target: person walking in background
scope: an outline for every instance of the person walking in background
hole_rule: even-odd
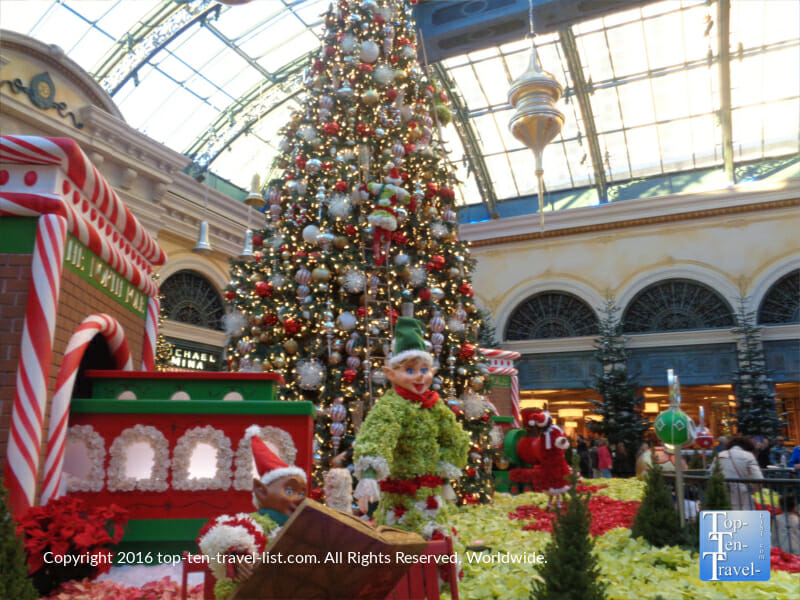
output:
[[[606,438],[601,438],[599,441],[599,445],[597,450],[598,462],[598,468],[603,478],[611,478],[612,458],[608,446],[608,442]]]
[[[781,436],[777,436],[775,445],[771,449],[769,455],[769,463],[772,465],[787,468],[791,457],[791,453],[785,446],[785,439]]]
[[[755,451],[754,454],[761,469],[765,469],[769,464],[769,451],[770,447],[769,442],[766,437],[762,435],[758,435],[753,439],[755,447]]]
[[[601,475],[598,466],[598,452],[597,454],[598,440],[596,439],[589,440],[590,446],[589,450],[590,454],[591,465],[594,478],[599,478]]]
[[[635,468],[636,476],[640,478],[645,478],[647,475],[652,464],[652,446],[650,442],[645,441],[641,445],[636,458]]]
[[[632,476],[634,472],[633,462],[630,455],[627,450],[624,443],[620,442],[616,446],[612,462],[612,472],[615,477],[626,478]]]
[[[576,449],[579,459],[579,467],[582,477],[587,478],[592,478],[593,476],[591,464],[591,458],[588,445],[585,438],[578,434]]]
[[[713,452],[718,453],[726,449],[727,441],[727,437],[723,436],[719,436],[718,440],[718,444],[715,448]]]
[[[719,453],[712,462],[709,473],[713,473],[714,465],[719,460],[725,479],[764,479],[761,470],[754,455],[755,446],[749,438],[743,437],[734,437],[727,444],[727,449]],[[733,482],[728,484],[732,510],[754,510],[755,506],[750,496],[751,486],[742,482]]]
[[[784,509],[783,513],[772,518],[772,546],[780,548],[785,551],[793,554],[800,555],[800,515],[798,515],[796,504],[796,499],[794,495],[788,494],[782,500],[781,505]]]

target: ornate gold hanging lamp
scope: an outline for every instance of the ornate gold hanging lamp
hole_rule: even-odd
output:
[[[564,114],[555,107],[555,103],[560,99],[563,93],[563,88],[550,73],[542,69],[535,47],[533,21],[533,0],[529,1],[530,32],[532,49],[529,65],[526,71],[511,84],[508,94],[510,104],[516,109],[509,123],[509,127],[513,135],[533,151],[536,163],[536,174],[538,181],[538,197],[540,221],[540,228],[544,230],[544,187],[542,159],[543,150],[561,131],[564,121]]]

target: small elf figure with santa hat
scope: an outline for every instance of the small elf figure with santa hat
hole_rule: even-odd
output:
[[[355,474],[360,480],[354,494],[362,506],[367,502],[380,499],[374,522],[419,533],[428,540],[451,535],[442,490],[448,482],[459,477],[466,463],[470,440],[450,409],[430,387],[435,373],[432,355],[427,351],[420,323],[413,318],[401,317],[397,319],[392,356],[387,359],[383,370],[392,386],[376,403],[361,426],[354,444]]]
[[[521,411],[521,419],[526,431],[526,436],[519,440],[516,448],[518,456],[527,463],[533,465],[533,485],[535,491],[544,491],[549,497],[547,508],[549,511],[555,500],[556,506],[561,507],[561,495],[570,488],[568,477],[572,471],[564,457],[565,450],[569,447],[569,442],[560,427],[554,424],[549,413],[537,408],[530,408]]]
[[[387,258],[392,239],[392,234],[398,227],[397,211],[398,207],[409,206],[412,212],[415,210],[415,204],[408,191],[402,187],[403,180],[397,168],[393,167],[382,183],[372,182],[361,186],[362,190],[377,196],[373,209],[367,219],[369,223],[373,228],[373,249],[376,265],[382,266]]]
[[[256,512],[220,516],[207,524],[198,534],[198,545],[201,552],[209,557],[209,567],[217,579],[214,592],[217,600],[224,600],[232,595],[242,582],[251,576],[258,561],[219,561],[218,556],[236,554],[248,554],[260,557],[270,539],[274,537],[306,497],[307,484],[305,471],[294,465],[288,465],[269,448],[258,436],[260,428],[255,425],[247,429],[246,438],[250,438],[254,462],[258,476],[253,478],[253,501]]]

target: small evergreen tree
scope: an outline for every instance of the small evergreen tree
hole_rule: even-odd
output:
[[[596,600],[604,600],[606,584],[600,581],[600,571],[598,557],[593,553],[594,541],[590,534],[591,519],[588,507],[589,494],[578,494],[577,485],[579,467],[575,459],[571,477],[571,486],[563,509],[559,511],[553,523],[553,535],[544,552],[548,561],[538,568],[543,581],[534,582],[532,597],[538,600],[563,600],[567,599]]]
[[[8,492],[0,479],[0,598],[19,600],[34,600],[39,597],[28,575],[28,570],[26,562],[26,556],[21,539],[16,535],[16,526],[8,506]]]
[[[602,310],[603,316],[599,324],[599,337],[595,339],[595,358],[600,366],[599,374],[595,376],[592,387],[600,394],[601,400],[590,400],[594,405],[593,413],[603,417],[602,421],[593,421],[589,426],[592,432],[606,437],[612,447],[621,442],[626,446],[629,456],[636,456],[643,440],[644,434],[650,427],[650,422],[643,416],[642,411],[644,398],[637,395],[638,383],[628,376],[627,363],[626,339],[623,335],[623,325],[617,314],[619,309],[610,297]]]
[[[702,510],[730,510],[731,506],[730,497],[724,482],[724,478],[719,461],[715,460],[713,465],[711,477],[708,479],[705,496],[702,506]]]
[[[735,420],[739,434],[750,436],[763,435],[773,444],[785,423],[777,412],[773,382],[766,367],[766,359],[760,337],[760,328],[756,326],[756,319],[754,313],[746,309],[746,298],[740,296],[737,317],[738,327],[731,331],[739,337],[737,358],[738,366],[734,373],[733,385],[737,404]]]
[[[635,518],[631,532],[632,537],[642,537],[653,546],[680,545],[686,540],[682,529],[679,515],[664,481],[661,467],[655,464],[649,470],[644,497]]]

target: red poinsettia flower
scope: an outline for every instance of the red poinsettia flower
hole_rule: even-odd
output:
[[[403,506],[398,506],[393,509],[394,514],[397,519],[401,518],[407,511],[407,509]]]
[[[392,240],[395,245],[402,246],[406,245],[408,241],[406,234],[403,232],[397,231],[392,234]]]
[[[352,383],[355,379],[357,375],[356,370],[348,369],[343,372],[342,376],[342,380],[346,383]]]

